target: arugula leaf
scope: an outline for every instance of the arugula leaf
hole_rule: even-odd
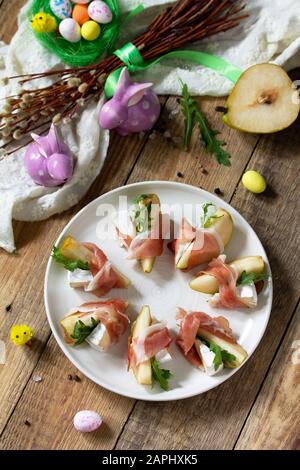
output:
[[[162,389],[165,391],[169,391],[169,382],[168,384],[169,379],[173,377],[173,375],[170,371],[165,369],[161,369],[158,362],[154,356],[151,360],[151,365],[153,377],[154,381],[157,381]]]
[[[91,325],[87,325],[85,324],[80,320],[75,323],[74,328],[73,335],[71,335],[71,338],[75,340],[75,344],[76,346],[82,344],[85,340],[92,332],[98,325],[100,322],[91,317]]]
[[[219,134],[219,131],[212,129],[209,124],[207,120],[201,111],[198,108],[195,113],[195,119],[199,126],[201,135],[201,140],[207,150],[214,155],[218,163],[227,166],[231,166],[230,160],[231,156],[228,152],[223,149],[223,147],[227,143],[223,140],[218,140],[215,136]]]
[[[222,360],[223,362],[234,363],[236,362],[236,356],[235,356],[227,351],[226,350],[222,350],[221,352],[222,356]]]
[[[214,215],[209,215],[209,207],[215,207],[215,209],[216,209],[215,205],[212,203],[206,203],[202,205],[203,211],[203,216],[201,216],[201,224],[203,228],[209,228],[212,224],[215,219],[218,219],[223,217],[223,215],[219,216]]]
[[[60,253],[59,249],[55,246],[54,246],[52,250],[51,256],[56,262],[60,264],[66,269],[72,272],[76,269],[89,270],[89,263],[81,260],[71,260],[65,257]]]
[[[206,150],[214,155],[218,163],[227,166],[231,165],[230,161],[231,155],[222,148],[227,143],[223,140],[219,140],[215,137],[220,132],[211,128],[206,118],[200,109],[196,101],[190,96],[187,85],[180,80],[182,91],[182,99],[180,100],[181,108],[184,118],[184,150],[188,150],[195,125],[198,125],[200,130],[201,140]]]
[[[251,285],[260,281],[268,279],[269,275],[265,273],[259,274],[253,273],[255,272],[251,272],[248,274],[247,275],[246,271],[243,271],[239,278],[237,282],[238,285]]]
[[[227,351],[223,349],[211,340],[209,340],[200,336],[196,337],[207,346],[215,355],[214,361],[213,362],[215,370],[217,370],[223,362],[230,362],[234,363],[236,360],[236,356],[233,355]]]
[[[187,85],[180,80],[180,82],[182,89],[182,98],[180,101],[182,111],[184,118],[184,141],[183,145],[186,152],[190,145],[193,129],[195,125],[194,117],[195,105],[195,101],[190,97]]]

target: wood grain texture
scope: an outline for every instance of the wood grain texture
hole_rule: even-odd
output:
[[[246,192],[240,183],[231,202],[247,219],[260,237],[269,255],[274,279],[274,304],[269,326],[261,344],[251,360],[230,380],[216,389],[201,396],[186,401],[164,404],[151,404],[138,402],[118,442],[118,449],[148,448],[155,449],[174,449],[178,448],[191,449],[231,449],[237,439],[259,389],[293,312],[300,295],[299,272],[297,265],[300,253],[299,246],[299,176],[297,171],[299,156],[298,138],[300,129],[300,120],[286,132],[262,138],[255,151],[248,166],[262,171],[270,185],[268,192],[259,196]],[[223,179],[227,188],[228,183],[223,175],[218,177]]]
[[[130,174],[129,182],[138,179],[173,179],[178,170],[191,175],[180,179],[189,182],[192,177],[193,184],[205,186],[205,177],[209,183],[209,188],[213,189],[218,182],[224,170],[199,146],[198,135],[194,135],[192,148],[190,153],[181,152],[180,148],[174,147],[163,135],[166,131],[175,136],[182,134],[182,119],[179,113],[175,114],[173,119],[169,119],[169,114],[178,105],[173,97],[168,102],[156,127],[161,130],[154,132],[149,140],[141,140],[139,136],[123,139],[118,136],[113,136],[108,157],[100,176],[94,184],[89,194],[80,205],[84,205],[89,199],[109,189],[124,184]],[[47,422],[48,435],[55,435],[55,442],[62,442],[64,447],[81,448],[82,440],[74,440],[73,435],[67,440],[63,422],[64,414],[58,410],[56,402],[49,398],[55,395],[60,386],[61,374],[55,375],[51,360],[46,360],[48,348],[55,343],[51,340],[37,366],[40,375],[46,378],[51,377],[46,387],[39,387],[38,411],[31,409],[32,390],[37,385],[28,381],[34,367],[45,345],[46,340],[42,339],[42,345],[32,365],[23,361],[22,387],[18,386],[10,377],[12,369],[14,378],[19,375],[18,361],[14,364],[9,358],[2,383],[11,382],[6,395],[16,388],[19,392],[8,409],[3,410],[3,427],[7,419],[8,413],[16,405],[15,410],[3,434],[1,447],[8,448],[14,447],[23,448],[52,448],[52,441],[42,432],[43,422]],[[32,269],[32,264],[28,261],[41,246],[41,236],[44,240],[43,251],[45,258],[41,263],[39,277],[43,278],[45,264],[53,242],[64,224],[74,212],[73,209],[69,214],[57,217],[60,223],[52,223],[56,218],[50,219],[46,224],[24,224],[28,226],[34,225],[36,233],[35,243],[29,242],[33,230],[28,234],[29,238],[23,241],[18,238],[17,244],[21,243],[26,251],[21,253],[28,270]],[[223,176],[222,182],[226,188],[226,197],[228,200],[240,178],[241,169],[246,166],[257,140],[252,136],[245,136],[224,128],[229,144],[238,151],[243,148],[242,158],[237,158],[234,151],[232,169],[225,169],[227,177]],[[38,321],[34,326],[38,332],[42,320],[45,327],[46,338],[49,333],[43,310],[42,288],[37,292],[35,283],[31,282],[32,289],[27,292],[28,287],[21,274],[18,282],[23,283],[24,290],[18,293],[18,297],[23,303],[25,292],[27,297],[26,305],[31,303],[32,296],[36,295],[36,309]],[[115,396],[99,388],[99,393],[95,395],[95,406],[99,403],[99,409],[114,405]],[[85,392],[77,397],[72,397],[75,410],[84,406],[93,386],[90,382]],[[66,377],[71,366],[56,346],[58,369]],[[216,102],[212,100],[201,100],[214,125],[219,118],[214,112]],[[112,447],[122,427],[116,426],[109,442],[100,439],[97,445],[91,441],[95,447]],[[119,408],[119,423],[122,424],[134,404],[127,406],[128,400],[124,399],[124,406]],[[30,414],[35,424],[31,426],[30,433],[22,432],[18,434],[18,427],[27,420]],[[10,345],[9,350],[22,356],[25,352]],[[3,277],[7,277],[5,269],[11,269],[7,262],[9,255],[4,255],[6,259]],[[22,313],[22,321],[30,323],[32,318]],[[201,160],[209,173],[204,175],[201,171]],[[3,292],[14,292],[12,279],[10,287]],[[152,169],[144,168],[151,160]],[[17,438],[12,443],[11,436],[17,434]],[[48,402],[47,408],[41,405]],[[235,133],[234,141],[230,140]],[[231,186],[231,194],[227,189]],[[7,332],[10,325],[6,324]],[[20,231],[20,237],[24,232]],[[21,392],[22,396],[18,403]]]
[[[299,434],[300,426],[300,408],[299,404],[300,390],[300,306],[297,310],[290,325],[266,380],[252,409],[246,424],[236,446],[236,449],[270,449],[279,450],[281,449],[300,450],[300,438]]]
[[[299,448],[299,423],[300,407],[296,397],[299,392],[299,366],[292,367],[290,363],[293,340],[300,340],[299,321],[299,307],[284,339],[285,333],[300,296],[298,259],[299,255],[299,152],[298,148],[300,125],[299,121],[286,132],[262,138],[238,133],[223,126],[214,108],[223,100],[201,99],[201,104],[211,123],[220,130],[233,156],[231,168],[220,167],[199,145],[198,134],[194,134],[190,153],[183,152],[178,142],[183,126],[176,99],[171,97],[167,102],[155,132],[142,137],[132,136],[125,139],[113,134],[105,165],[86,196],[75,208],[41,223],[15,223],[15,232],[18,251],[14,256],[0,252],[0,338],[7,342],[7,363],[0,368],[0,449],[110,449],[115,446],[119,449],[201,449],[244,448]],[[160,404],[138,402],[115,395],[95,385],[76,371],[60,350],[50,333],[43,307],[43,280],[46,263],[52,245],[62,228],[79,209],[102,193],[129,182],[156,179],[175,180],[199,186],[212,192],[217,186],[222,190],[224,199],[231,202],[253,226],[262,240],[270,258],[275,288],[274,307],[267,333],[255,354],[242,370],[215,390],[189,400]],[[99,409],[106,424],[94,435],[83,435],[75,432],[72,426],[72,416],[81,408]],[[8,42],[16,27],[17,12],[25,0],[0,0],[1,25],[0,37]],[[24,321],[36,328],[36,341],[31,349],[14,347],[7,341],[10,325]],[[256,196],[246,192],[239,182],[245,167],[259,169],[267,178],[270,188],[264,195]],[[68,381],[67,375],[78,373],[82,382]],[[43,382],[35,383],[32,379],[33,374],[42,376]],[[8,313],[5,307],[11,304],[12,308]],[[176,139],[175,144],[170,141],[170,135]]]
[[[1,20],[0,29],[0,37],[3,42],[9,43],[13,35],[17,29],[17,17],[19,12],[21,8],[26,2],[26,0],[1,0],[0,3]]]
[[[31,377],[28,382],[25,391],[20,400],[0,442],[0,449],[105,449],[112,448],[123,426],[132,407],[133,401],[107,391],[91,382],[78,372],[61,352],[52,336],[33,374],[40,376],[43,381],[39,383],[34,382]],[[90,434],[79,433],[74,429],[72,418],[79,409],[91,409],[100,411],[104,422],[98,432]],[[68,380],[68,374],[77,374],[81,381]],[[30,422],[30,426],[26,425],[26,421]]]
[[[198,130],[194,130],[190,151],[186,152],[182,150],[183,121],[179,106],[176,98],[169,98],[161,116],[162,133],[155,133],[147,144],[133,170],[129,182],[159,179],[164,180],[173,180],[192,184],[212,192],[218,187],[222,190],[224,199],[228,201],[232,195],[243,171],[258,141],[258,136],[237,133],[223,124],[219,113],[215,111],[216,106],[224,103],[224,99],[197,99],[212,126],[220,131],[220,137],[228,143],[226,147],[232,155],[232,167],[225,167],[218,164],[212,155],[206,152],[200,142]],[[165,129],[178,143],[173,143],[162,135]]]
[[[23,391],[30,376],[45,346],[50,334],[50,329],[45,316],[43,297],[43,280],[47,261],[53,244],[63,227],[80,208],[91,200],[109,189],[124,184],[143,145],[143,141],[136,136],[128,142],[126,155],[120,152],[120,137],[116,136],[110,148],[101,175],[96,180],[88,194],[81,203],[71,210],[39,223],[27,223],[19,222],[15,224],[16,243],[18,248],[16,255],[9,255],[1,250],[0,257],[0,283],[1,287],[0,308],[0,339],[8,339],[10,327],[15,323],[28,323],[36,330],[36,341],[32,350],[17,348],[7,341],[7,360],[5,366],[0,366],[0,393],[2,400],[2,405],[0,409],[0,434]],[[56,383],[52,382],[52,393],[55,393]],[[6,309],[7,305],[12,305],[12,309],[6,313]],[[60,359],[64,359],[62,353]]]

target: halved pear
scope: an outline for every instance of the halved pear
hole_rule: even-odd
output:
[[[143,306],[136,320],[133,325],[132,332],[132,338],[138,337],[142,332],[152,324],[152,319],[150,310],[150,306]],[[143,362],[137,366],[133,366],[132,369],[136,378],[137,382],[142,385],[152,385],[152,375],[151,360],[146,360],[148,361]]]
[[[220,237],[223,243],[224,247],[228,244],[232,236],[233,228],[233,221],[231,215],[224,209],[218,208],[214,215],[219,218],[213,219],[210,228],[216,231]],[[193,247],[192,242],[183,248],[182,252],[177,254],[177,259],[175,259],[176,267],[183,270],[189,268],[189,258]]]
[[[244,257],[236,260],[230,263],[229,265],[237,270],[237,271],[240,276],[244,270],[248,274],[252,272],[256,274],[262,274],[265,269],[265,264],[263,258],[260,256],[252,256],[248,257]],[[192,289],[199,292],[212,295],[219,291],[219,285],[217,279],[213,276],[209,274],[201,274],[195,278],[188,284]]]
[[[227,100],[226,105],[227,111],[223,118],[224,122],[229,126],[238,130],[246,132],[263,134],[276,132],[284,129],[291,125],[299,115],[300,107],[299,99],[297,99],[297,93],[291,80],[283,68],[277,65],[265,63],[252,66],[243,73],[233,89]]]

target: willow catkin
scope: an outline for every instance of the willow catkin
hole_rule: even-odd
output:
[[[104,84],[109,74],[123,66],[123,62],[115,55],[111,56],[93,65],[50,71],[15,77],[10,78],[17,79],[22,86],[37,79],[55,77],[57,79],[50,85],[41,89],[22,90],[14,99],[11,105],[10,112],[0,114],[1,119],[13,118],[17,113],[29,117],[29,127],[24,129],[24,135],[44,126],[46,131],[52,122],[57,123],[71,119],[77,115],[77,111],[86,105],[90,99],[99,99],[102,93]],[[179,0],[156,18],[142,35],[132,41],[145,61],[152,59],[222,31],[226,31],[235,27],[248,15],[242,12],[244,7],[239,0]],[[48,120],[40,114],[41,109],[49,109]],[[2,148],[7,148],[13,145],[13,140],[3,143]],[[26,103],[22,98],[25,93],[30,93],[30,100]],[[12,135],[18,127],[16,123],[11,123]],[[38,114],[38,120],[34,123],[33,115]],[[4,121],[0,126],[0,132],[5,125]],[[13,153],[12,149],[7,154]]]

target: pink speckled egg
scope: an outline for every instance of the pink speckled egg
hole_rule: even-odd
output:
[[[99,0],[94,0],[89,4],[88,9],[88,13],[91,19],[92,19],[98,23],[102,24],[106,24],[111,22],[113,17],[112,13],[110,9],[103,1]]]
[[[92,432],[96,430],[100,427],[102,423],[102,419],[100,415],[96,412],[91,410],[83,410],[78,412],[77,412],[75,416],[74,417],[74,426],[77,431],[82,432]]]

